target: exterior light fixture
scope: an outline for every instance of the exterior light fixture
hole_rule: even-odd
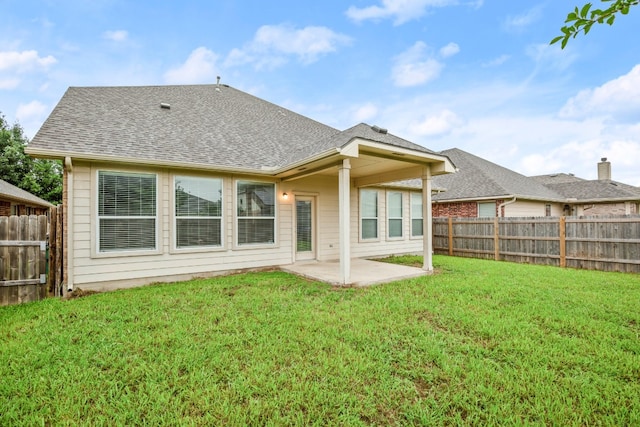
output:
[[[282,196],[284,200],[288,200],[288,196],[289,197],[287,193],[285,191]]]

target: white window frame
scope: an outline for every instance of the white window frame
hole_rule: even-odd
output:
[[[387,214],[387,240],[402,240],[404,237],[404,195],[402,191],[387,191],[387,204],[386,208]],[[391,216],[391,199],[393,195],[400,195],[400,216]],[[390,232],[391,228],[391,220],[396,221],[400,220],[400,236],[391,236]]]
[[[224,210],[225,202],[224,179],[220,177],[186,175],[184,174],[177,174],[172,177],[172,217],[173,231],[172,236],[173,240],[172,245],[172,250],[179,252],[187,252],[208,251],[224,249],[225,245],[225,233]],[[179,215],[177,211],[176,184],[179,178],[195,180],[214,181],[219,181],[221,194],[220,199],[221,206],[219,216],[187,216]],[[220,226],[219,235],[220,233],[220,244],[216,245],[197,245],[178,247],[178,220],[207,220],[218,219]]]
[[[361,188],[359,193],[360,209],[359,215],[360,233],[360,240],[365,242],[378,241],[380,240],[380,229],[379,212],[380,208],[379,203],[379,194],[378,190],[374,189],[369,189]],[[375,194],[376,198],[376,217],[363,216],[363,210],[364,205],[362,202],[362,197],[363,193],[371,193]],[[364,237],[363,234],[364,229],[363,224],[363,220],[376,220],[376,236],[372,237]]]
[[[278,225],[277,221],[278,215],[278,205],[277,201],[278,187],[274,182],[246,179],[238,179],[234,181],[234,223],[235,227],[234,234],[234,249],[241,249],[263,247],[273,248],[278,246]],[[245,183],[265,185],[269,185],[273,187],[273,216],[238,216],[238,195],[239,197],[238,187],[239,183]],[[239,224],[241,220],[272,220],[273,224],[273,242],[239,243]]]
[[[160,228],[160,203],[159,178],[157,173],[144,171],[119,170],[100,168],[95,171],[95,243],[94,248],[95,252],[92,255],[100,257],[116,257],[125,254],[128,256],[156,254],[160,253],[160,240],[159,236]],[[100,215],[100,177],[101,173],[124,175],[139,175],[153,176],[155,180],[155,216],[128,216]],[[100,244],[101,238],[100,227],[102,219],[154,219],[154,248],[102,250]]]
[[[414,192],[410,192],[410,217],[411,225],[410,223],[411,232],[411,237],[416,239],[423,238],[424,234],[424,224],[422,200],[422,193]],[[420,220],[421,224],[421,234],[415,234],[414,227],[414,220]],[[420,201],[420,205],[416,208],[417,205],[414,205],[414,198],[417,197]]]

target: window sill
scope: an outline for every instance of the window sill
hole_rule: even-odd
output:
[[[91,258],[99,259],[102,258],[111,258],[134,257],[153,256],[157,256],[162,254],[162,250],[117,250],[119,251],[100,252],[96,251],[92,251]]]
[[[183,254],[200,253],[211,253],[222,252],[227,251],[227,248],[223,246],[207,246],[205,247],[196,247],[174,248],[170,249],[169,253],[173,255]]]

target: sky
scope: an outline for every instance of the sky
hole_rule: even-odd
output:
[[[548,42],[560,33],[565,17],[579,3],[560,0],[533,1],[457,0],[276,0],[216,1],[126,0],[0,0],[0,111],[10,124],[19,123],[31,139],[69,86],[124,86],[215,83],[218,75],[227,84],[341,130],[362,122],[386,128],[389,132],[435,151],[458,148],[528,176],[562,172],[588,179],[597,179],[597,164],[604,156],[612,163],[612,179],[640,187],[640,5],[626,16],[619,16],[613,26],[594,26],[589,34],[572,39],[564,50]]]

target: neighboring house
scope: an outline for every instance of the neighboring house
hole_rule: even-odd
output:
[[[422,251],[425,270],[431,270],[431,176],[454,172],[454,165],[446,156],[387,133],[385,129],[361,123],[343,132],[223,84],[182,86],[69,88],[26,150],[30,155],[64,160],[64,203],[66,207],[66,282],[68,288],[109,289],[158,281],[176,280],[234,270],[285,265],[302,260],[339,260],[341,283],[350,284],[350,257],[368,257]],[[422,190],[389,186],[385,182],[421,178]]]
[[[457,168],[456,174],[438,176],[433,179],[433,187],[445,189],[433,195],[433,205],[432,209],[434,217],[492,217],[545,216],[561,216],[566,197],[537,181],[462,150],[454,148],[439,153],[450,158]]]
[[[52,204],[40,198],[5,181],[0,179],[0,216],[21,215],[46,215]]]
[[[604,215],[625,215],[640,214],[640,188],[611,180],[611,163],[603,157],[598,165],[598,180],[585,180],[570,174],[560,173],[556,174],[535,176],[533,178],[547,187],[560,194],[567,199],[564,209],[565,214],[581,216]]]

